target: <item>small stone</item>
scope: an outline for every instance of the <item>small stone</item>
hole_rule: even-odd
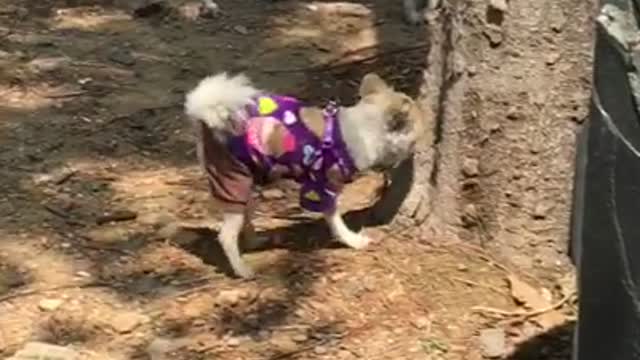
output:
[[[293,352],[297,350],[298,346],[293,340],[288,337],[280,336],[271,338],[270,343],[277,351],[285,353],[289,352]]]
[[[38,306],[40,310],[45,311],[54,311],[56,310],[62,305],[63,301],[59,299],[44,299],[39,302]]]
[[[495,10],[502,12],[506,12],[508,9],[508,5],[506,0],[490,0],[489,3],[489,7]]]
[[[148,322],[149,318],[146,316],[131,312],[123,312],[118,314],[111,318],[110,324],[113,329],[120,334],[129,333],[131,332],[144,323]]]
[[[219,293],[217,297],[217,303],[233,306],[237,305],[244,296],[241,290],[234,289],[232,290],[224,290]]]
[[[548,54],[545,61],[546,65],[550,66],[553,65],[558,62],[561,56],[560,53],[556,52],[555,52]]]
[[[477,74],[477,67],[475,65],[471,65],[467,67],[467,73],[469,77],[473,77],[474,76]]]
[[[306,341],[309,339],[307,334],[301,333],[293,336],[292,339],[294,342],[301,343]]]
[[[489,41],[491,47],[497,47],[501,44],[503,40],[503,36],[502,29],[499,27],[495,25],[489,24],[487,24],[483,32],[485,36]]]
[[[279,189],[273,188],[271,189],[265,189],[262,193],[262,197],[266,200],[277,200],[282,199],[285,197],[285,193],[281,190]]]
[[[135,59],[131,53],[131,52],[126,49],[120,48],[115,48],[108,54],[108,59],[116,63],[127,66],[131,66],[135,64]]]
[[[463,226],[467,227],[471,227],[476,225],[479,217],[477,209],[475,205],[473,204],[467,204],[464,208],[462,219]]]
[[[249,32],[248,28],[242,25],[235,25],[234,27],[233,25],[233,30],[238,33],[242,35],[248,35],[249,33]]]
[[[506,335],[503,329],[485,329],[480,331],[479,339],[482,350],[484,356],[488,358],[499,358],[503,356],[506,352]]]
[[[533,210],[533,211],[532,215],[534,219],[541,220],[547,218],[549,212],[553,209],[554,205],[552,202],[548,201],[542,201],[537,204]]]
[[[506,118],[513,121],[521,119],[523,116],[520,111],[516,106],[513,106],[509,108],[506,115]]]
[[[427,317],[421,316],[413,320],[412,321],[412,325],[418,329],[424,329],[428,327],[430,323],[429,319]]]
[[[461,272],[465,272],[469,270],[469,268],[464,264],[458,264],[457,266],[457,270]]]
[[[69,63],[69,59],[64,57],[45,57],[39,58],[33,60],[28,63],[28,67],[36,71],[48,72],[60,69],[60,68]]]
[[[462,168],[462,172],[464,176],[469,177],[474,177],[478,175],[479,173],[479,163],[477,159],[469,158],[465,158],[463,161]]]
[[[328,349],[326,347],[322,346],[316,346],[313,351],[314,351],[315,354],[320,355],[326,354],[328,351]]]
[[[227,340],[226,344],[231,347],[238,347],[241,343],[240,339],[237,337],[232,337]]]
[[[30,360],[37,359],[60,360],[74,360],[79,359],[79,354],[75,351],[67,347],[60,346],[41,342],[28,342],[22,349],[18,351],[11,357],[7,360]]]

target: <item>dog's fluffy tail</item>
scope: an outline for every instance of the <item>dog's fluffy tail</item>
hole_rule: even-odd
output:
[[[202,120],[212,131],[220,131],[231,130],[234,126],[234,116],[231,116],[242,107],[251,102],[252,97],[256,96],[259,92],[245,75],[230,76],[225,73],[221,73],[204,78],[192,91],[186,95],[185,112],[192,120]]]

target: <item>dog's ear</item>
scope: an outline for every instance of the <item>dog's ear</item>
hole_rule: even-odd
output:
[[[374,73],[369,73],[364,76],[360,86],[359,94],[361,98],[371,94],[381,91],[389,89],[389,88],[385,81],[381,77]]]

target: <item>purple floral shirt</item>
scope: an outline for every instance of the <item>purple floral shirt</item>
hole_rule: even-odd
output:
[[[293,179],[302,185],[300,192],[300,205],[307,210],[317,212],[333,211],[336,206],[336,189],[330,182],[327,173],[331,170],[339,170],[344,182],[351,181],[356,169],[343,141],[337,121],[337,108],[332,102],[324,109],[325,131],[322,139],[318,138],[300,119],[300,109],[304,106],[298,99],[277,95],[260,95],[255,98],[253,102],[237,115],[247,119],[244,130],[241,135],[232,138],[229,144],[232,153],[256,174],[269,174],[277,168],[287,178]],[[281,147],[284,151],[278,156],[270,153],[264,134],[270,135],[270,131],[281,124],[285,126],[286,131]]]

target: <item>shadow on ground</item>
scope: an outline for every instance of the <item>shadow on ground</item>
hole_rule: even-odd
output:
[[[525,342],[518,345],[514,353],[507,357],[507,360],[571,360],[573,334],[575,326],[575,322],[568,322],[530,339]]]

